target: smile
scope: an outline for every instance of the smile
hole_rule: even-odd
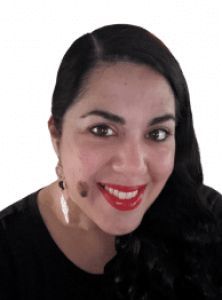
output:
[[[122,186],[109,184],[97,183],[98,187],[104,197],[108,202],[113,207],[119,210],[124,211],[135,209],[141,202],[142,200],[142,194],[143,194],[146,187],[146,185],[143,185],[131,187]]]

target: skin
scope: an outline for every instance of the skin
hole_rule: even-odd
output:
[[[65,224],[59,201],[62,191],[55,182],[39,192],[38,204],[44,221],[52,237],[59,247],[68,258],[83,269],[93,273],[102,273],[104,266],[115,254],[114,240],[115,236],[129,233],[136,229],[141,222],[144,215],[160,193],[173,170],[175,151],[175,123],[172,119],[153,125],[146,125],[155,118],[167,114],[175,115],[175,101],[173,93],[165,78],[147,66],[125,62],[119,62],[114,64],[102,63],[90,75],[85,85],[85,90],[78,102],[70,107],[64,116],[62,134],[59,136],[54,125],[53,118],[49,119],[49,129],[53,145],[59,160],[59,176],[65,181],[65,188],[63,194],[69,209],[69,223]],[[147,184],[141,203],[136,209],[129,211],[119,211],[112,207],[105,199],[97,187],[96,182],[104,182],[128,186]],[[81,117],[94,109],[104,110],[119,116],[125,119],[125,125],[115,123],[98,116]],[[164,135],[163,129],[167,131],[166,139],[160,142],[151,138],[151,134],[155,130]],[[99,132],[97,126],[102,124],[107,125],[105,132],[110,137],[99,137],[94,134]]]
[[[81,181],[79,181],[77,185],[77,190],[78,188],[79,194],[83,197],[87,197],[88,195],[89,186],[88,186],[87,182]]]

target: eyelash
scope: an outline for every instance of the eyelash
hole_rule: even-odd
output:
[[[161,128],[160,128],[152,130],[149,134],[149,136],[153,141],[160,142],[164,142],[171,134],[168,130]],[[113,136],[113,134],[109,135],[101,135],[97,133],[93,132],[93,129],[97,128],[104,129],[105,127],[106,131],[108,128],[108,131],[111,130],[113,131],[110,127],[105,124],[99,124],[90,128],[89,129],[90,132],[97,137],[102,138],[108,138]],[[156,138],[155,137],[156,134],[158,134],[158,132],[164,132],[165,134],[165,138],[159,140]],[[153,134],[153,138],[152,136]]]

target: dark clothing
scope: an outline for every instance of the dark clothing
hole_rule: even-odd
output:
[[[75,300],[88,299],[105,299],[104,288],[109,282],[105,275],[97,275],[88,273],[79,268],[69,261],[55,243],[51,237],[43,221],[38,208],[37,201],[37,191],[23,199],[11,205],[0,213],[0,300],[13,299],[31,300],[40,299],[58,299],[62,300],[71,299]],[[218,218],[222,219],[222,196],[211,188],[204,186],[200,191],[200,197],[203,202]]]
[[[29,300],[58,299],[62,300],[67,299],[104,299],[101,294],[106,283],[105,276],[87,273],[76,266],[70,261],[65,256],[55,244],[42,220],[37,203],[37,191],[5,209],[0,214],[0,300],[13,299]]]

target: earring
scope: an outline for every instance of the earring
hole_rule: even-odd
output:
[[[64,185],[63,181],[59,181],[58,184],[61,189],[64,190]]]
[[[56,168],[54,169],[56,169],[56,173],[58,177],[59,181],[58,183],[59,187],[63,190],[65,189],[65,184],[63,176],[62,166],[60,160],[57,164]]]
[[[66,224],[67,223],[68,225],[69,221],[69,208],[67,203],[63,195],[63,192],[60,199],[61,208],[65,219]]]

